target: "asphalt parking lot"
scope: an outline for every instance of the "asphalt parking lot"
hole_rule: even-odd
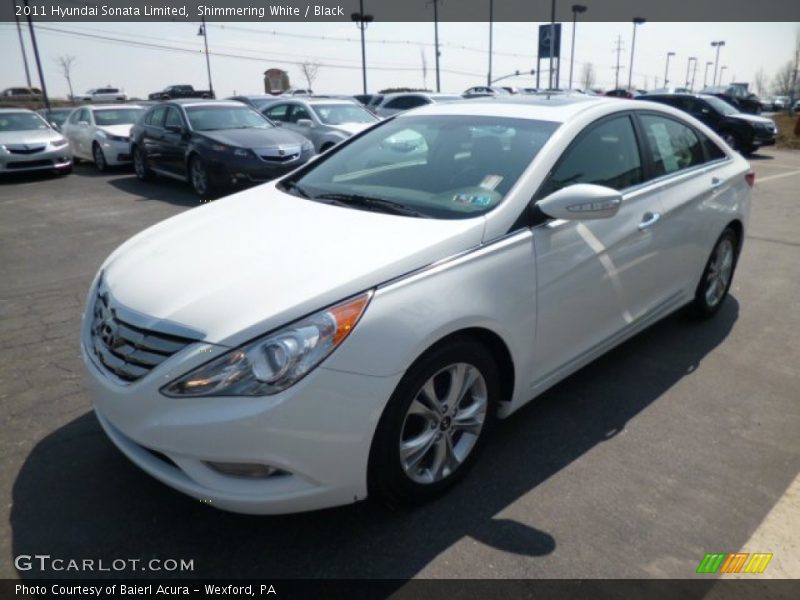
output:
[[[0,182],[0,394],[3,424],[0,489],[6,514],[0,521],[0,578],[78,575],[17,571],[12,557],[26,553],[68,558],[193,558],[196,577],[393,578],[486,578],[692,577],[706,552],[734,552],[743,548],[775,554],[766,575],[800,578],[800,492],[800,344],[800,154],[766,150],[752,160],[757,176],[750,228],[730,298],[715,320],[700,323],[676,313],[568,379],[500,425],[477,467],[461,485],[437,501],[415,509],[389,509],[371,502],[313,513],[278,517],[254,517],[222,513],[171,490],[136,469],[107,441],[93,415],[84,389],[77,336],[85,293],[101,261],[126,238],[149,225],[198,205],[187,186],[167,180],[141,184],[127,169],[101,175],[83,164],[69,177],[26,177]]]

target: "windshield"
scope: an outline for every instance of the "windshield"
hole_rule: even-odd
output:
[[[51,128],[38,114],[19,112],[21,113],[0,113],[0,132],[22,131],[35,130],[46,130]]]
[[[144,110],[140,108],[120,108],[118,109],[112,109],[94,110],[94,117],[96,125],[101,127],[119,125],[133,124],[138,120]]]
[[[391,203],[429,217],[452,219],[468,218],[484,214],[497,206],[559,125],[552,122],[495,117],[454,115],[450,116],[406,116],[389,121],[369,131],[313,165],[304,175],[283,185],[283,189],[316,200],[357,198],[370,201],[370,206]]]
[[[730,115],[739,114],[740,111],[730,104],[723,100],[717,97],[713,96],[708,97],[704,98],[714,109],[725,115]]]
[[[317,115],[321,122],[330,125],[334,125],[350,123],[372,123],[377,121],[378,119],[366,110],[354,104],[340,104],[318,105],[314,104],[311,108]]]
[[[192,106],[185,109],[192,128],[197,131],[208,131],[230,129],[259,128],[271,128],[270,122],[259,113],[248,106]]]

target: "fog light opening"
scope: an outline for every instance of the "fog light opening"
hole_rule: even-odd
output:
[[[205,462],[209,467],[215,471],[224,475],[249,479],[263,479],[288,475],[286,471],[267,465],[252,463],[236,463],[214,462]]]

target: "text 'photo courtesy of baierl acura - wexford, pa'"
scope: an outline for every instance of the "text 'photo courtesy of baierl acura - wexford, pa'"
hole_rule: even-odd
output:
[[[9,0],[0,7],[0,368],[4,513],[0,530],[0,596],[12,598],[218,597],[349,598],[800,598],[800,276],[800,6],[776,0],[522,2],[518,0],[104,1]]]

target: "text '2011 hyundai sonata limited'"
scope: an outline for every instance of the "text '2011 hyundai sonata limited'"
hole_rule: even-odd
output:
[[[673,108],[653,103],[562,96],[521,100],[483,100],[430,106],[394,117],[356,136],[285,177],[173,217],[133,237],[107,258],[90,289],[82,332],[82,347],[96,414],[108,436],[135,464],[166,484],[219,508],[248,513],[287,513],[350,503],[372,494],[400,502],[418,502],[439,493],[464,475],[476,458],[496,417],[504,417],[605,351],[687,303],[702,317],[714,314],[726,298],[746,229],[753,178],[747,162],[704,125]]]

